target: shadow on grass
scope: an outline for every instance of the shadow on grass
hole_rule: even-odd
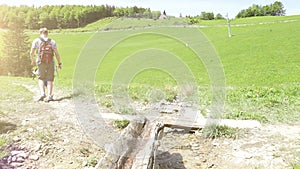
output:
[[[16,129],[17,126],[14,124],[6,122],[0,121],[0,134],[3,134]]]

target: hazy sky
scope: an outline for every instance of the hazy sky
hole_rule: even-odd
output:
[[[180,12],[184,16],[189,15],[193,16],[196,15],[200,15],[202,11],[209,12],[220,13],[224,16],[228,13],[231,18],[235,17],[240,10],[245,9],[249,7],[253,4],[264,5],[268,5],[275,2],[276,0],[99,0],[95,1],[79,0],[52,0],[48,1],[38,0],[0,0],[0,4],[16,5],[41,6],[48,4],[49,5],[64,5],[68,4],[73,5],[73,4],[80,5],[100,5],[104,4],[113,5],[120,7],[128,7],[136,6],[140,7],[149,8],[152,10],[157,10],[161,11],[166,10],[167,14],[175,16],[179,16]],[[287,15],[293,15],[300,14],[300,0],[277,0],[283,2]]]

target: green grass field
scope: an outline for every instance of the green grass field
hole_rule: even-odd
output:
[[[232,31],[233,37],[228,39],[227,32],[227,27],[212,27],[200,29],[208,38],[215,47],[224,67],[226,78],[226,82],[228,86],[269,86],[293,83],[297,83],[299,77],[298,73],[300,69],[299,65],[300,59],[298,56],[300,51],[298,43],[300,39],[300,31],[297,29],[300,25],[300,21],[294,22],[281,22],[270,24],[243,26],[233,26]],[[159,37],[159,35],[142,35],[140,36],[128,39],[114,47],[107,55],[104,60],[105,64],[99,70],[103,72],[106,68],[114,66],[120,62],[120,53],[124,56],[134,50],[145,47],[154,47],[164,43],[163,48],[167,50],[171,49],[182,58],[190,61],[189,65],[195,73],[198,71],[203,79],[199,82],[208,84],[209,80],[203,72],[203,66],[198,66],[200,62],[194,62],[192,58],[194,57],[191,51],[172,40],[165,38]],[[72,78],[77,57],[80,53],[86,41],[90,38],[93,33],[57,33],[50,36],[57,41],[62,56],[64,61],[64,66],[63,77],[68,78]],[[248,24],[261,22],[265,20],[267,22],[285,20],[284,17],[259,17],[257,18],[244,19],[244,22]],[[112,72],[108,71],[108,73],[98,77],[99,80],[106,80],[111,76]],[[300,19],[299,16],[287,17],[286,20],[295,20]],[[126,21],[122,20],[115,24],[119,25]],[[219,21],[211,21],[211,24],[218,24]],[[108,32],[113,37],[115,33]],[[104,42],[99,39],[99,45]],[[94,28],[99,26],[91,26]]]
[[[271,16],[257,17],[241,18],[235,19],[231,19],[230,23],[233,25],[244,25],[263,24],[268,24],[286,22],[300,21],[300,16],[294,15],[296,16]],[[214,21],[208,20],[201,20],[198,24],[198,25],[203,26],[223,26],[227,25],[227,20],[225,19],[223,20],[212,20]]]
[[[300,32],[298,28],[300,25],[300,21],[296,22],[284,23],[278,23],[267,25],[244,26],[238,27],[232,27],[232,34],[235,35],[231,38],[228,38],[227,33],[227,27],[219,28],[207,28],[201,29],[209,38],[216,48],[219,54],[225,69],[227,85],[232,86],[249,86],[253,85],[260,86],[271,86],[281,84],[299,82],[299,73],[300,69],[299,65],[300,61],[299,52],[300,52],[299,48]]]
[[[146,58],[151,58],[148,61],[155,57],[162,57],[167,54],[162,51],[167,51],[171,53],[175,56],[181,59],[184,63],[188,65],[192,72],[196,77],[198,83],[203,85],[209,82],[208,76],[204,67],[200,59],[188,48],[183,44],[175,39],[162,35],[151,33],[144,33],[135,35],[125,39],[112,48],[109,52],[104,58],[97,74],[97,80],[102,83],[110,83],[113,76],[114,72],[122,62],[125,59],[132,56],[134,53],[138,56],[142,55]],[[170,83],[174,86],[174,82],[171,76],[161,71],[148,69],[139,73],[133,82],[143,84],[147,83],[150,85],[164,86]],[[152,50],[151,52],[142,52],[142,54],[136,53],[135,52],[141,50]],[[153,77],[153,72],[155,72],[155,77]],[[158,48],[160,50],[153,50]]]
[[[255,119],[265,122],[289,122],[298,121],[300,108],[300,85],[299,81],[300,63],[300,50],[299,46],[300,38],[300,16],[288,16],[284,17],[261,17],[232,20],[232,31],[233,37],[228,38],[226,21],[204,21],[199,24],[210,26],[199,28],[214,46],[224,69],[227,89],[226,112],[223,117],[243,119]],[[201,110],[205,115],[210,103],[210,80],[205,66],[193,51],[183,43],[175,39],[159,34],[147,33],[142,29],[140,34],[138,28],[160,25],[159,21],[155,21],[132,19],[119,19],[112,18],[97,22],[71,33],[66,30],[59,31],[55,30],[51,36],[57,43],[62,57],[63,69],[58,80],[60,86],[66,86],[70,88],[76,66],[81,63],[86,63],[83,57],[78,64],[78,58],[83,51],[93,48],[101,53],[107,50],[101,63],[97,63],[100,56],[87,56],[94,59],[86,62],[98,67],[96,74],[82,74],[96,78],[97,93],[111,93],[109,85],[113,79],[114,71],[130,56],[143,55],[144,57],[163,56],[170,52],[188,66],[196,79],[201,95]],[[136,74],[132,82],[136,84],[146,84],[150,86],[159,86],[164,89],[175,86],[175,81],[168,73],[153,69],[148,69]],[[145,99],[146,89],[134,85],[131,92],[135,99]],[[122,34],[123,39],[113,44],[114,48],[101,48]],[[96,35],[92,32],[84,33],[80,31],[124,29],[122,30],[101,32]],[[173,26],[184,21],[176,20],[170,20],[162,25],[167,26]],[[84,46],[92,36],[95,46]],[[198,38],[189,33],[186,38]],[[30,34],[31,40],[38,35]],[[135,32],[136,36],[129,36],[131,32]],[[145,30],[159,29],[161,28],[148,28]],[[150,52],[144,51],[151,48]],[[82,70],[83,73],[89,70]],[[176,94],[171,89],[171,93]],[[242,26],[238,24],[247,24]],[[175,28],[170,30],[174,32]]]

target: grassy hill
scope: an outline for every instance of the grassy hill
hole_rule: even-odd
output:
[[[209,38],[216,48],[224,65],[227,83],[228,85],[247,86],[255,85],[262,86],[270,86],[280,84],[299,82],[299,73],[300,69],[299,65],[300,61],[300,57],[298,57],[300,51],[297,44],[300,39],[300,32],[298,28],[300,25],[300,20],[289,22],[276,22],[268,24],[250,24],[249,20],[246,22],[251,25],[243,26],[232,26],[232,34],[235,35],[231,38],[228,38],[227,34],[227,27],[213,27],[201,29]],[[267,22],[272,21],[267,16]],[[300,17],[296,17],[293,19],[300,19]],[[256,19],[262,21],[261,17]],[[252,21],[256,22],[258,21],[254,20]]]
[[[181,26],[188,25],[187,21],[183,18],[179,18],[171,17],[169,19],[163,20],[146,19],[140,18],[123,18],[112,17],[108,18],[102,19],[96,22],[89,24],[82,28],[73,29],[53,30],[53,32],[59,32],[57,33],[66,32],[88,32],[101,31],[106,30],[104,31],[113,30],[134,29],[148,28],[151,27],[172,26]]]
[[[288,83],[294,83],[298,82],[299,62],[299,49],[298,44],[300,31],[297,29],[300,25],[300,16],[289,16],[285,17],[263,17],[240,19],[233,21],[232,32],[234,36],[228,39],[226,26],[219,26],[220,21],[205,21],[211,22],[209,27],[200,28],[214,46],[223,64],[225,72],[227,85],[232,86],[267,86],[278,85]],[[85,43],[94,33],[62,33],[50,35],[58,42],[63,57],[65,57],[64,62],[65,70],[65,77],[72,78],[76,58],[79,54],[81,49]],[[102,27],[108,29],[113,29],[130,28],[129,24],[133,28],[145,26],[149,20],[127,19],[109,19],[111,20],[100,21],[86,27],[91,29]],[[149,41],[149,36],[147,35],[126,44],[125,46],[148,46],[155,43],[164,44],[165,48],[175,48],[185,50],[186,48],[178,46],[170,42],[166,42],[157,37]],[[126,52],[126,47],[122,49],[122,43],[109,52],[114,53],[122,53]],[[188,49],[182,56],[184,58],[193,57]],[[173,21],[166,21],[166,25],[172,25]],[[191,67],[196,67],[200,63],[195,62]],[[208,78],[204,78],[204,83],[209,84]],[[245,23],[248,25],[238,26],[234,24],[240,24]],[[106,42],[99,39],[99,44]],[[133,31],[131,30],[121,30],[124,32]],[[115,33],[111,33],[107,32],[113,37]],[[151,24],[155,22],[165,22],[163,21],[153,21]],[[288,19],[291,22],[283,22]],[[115,64],[113,61],[108,64]],[[268,24],[258,24],[263,22]],[[109,21],[110,23],[104,27]],[[113,54],[108,53],[108,56]],[[109,75],[105,74],[106,78]]]
[[[287,16],[285,17],[262,17],[231,20],[233,37],[228,38],[226,20],[212,21],[204,21],[199,24],[199,31],[204,33],[208,41],[201,41],[200,47],[207,43],[211,43],[216,50],[206,56],[210,57],[216,51],[224,68],[227,90],[227,97],[226,118],[257,119],[261,121],[293,121],[299,118],[300,85],[299,81],[300,63],[300,50],[299,46],[300,36],[300,16]],[[63,69],[60,73],[59,85],[70,87],[76,66],[83,62],[98,67],[96,74],[83,74],[87,76],[94,76],[97,82],[97,92],[109,94],[110,87],[106,87],[100,84],[110,84],[116,69],[130,57],[142,56],[147,57],[163,57],[171,53],[187,65],[201,88],[203,106],[200,110],[205,114],[211,99],[209,94],[211,80],[207,72],[207,68],[187,43],[174,38],[157,33],[151,33],[151,31],[168,28],[175,33],[182,28],[190,29],[183,19],[175,18],[168,20],[118,19],[112,17],[89,25],[84,28],[73,30],[56,30],[51,32],[51,38],[55,39],[58,44],[59,50],[62,56]],[[137,74],[132,82],[146,84],[150,86],[159,86],[167,90],[175,84],[174,77],[157,69],[147,69]],[[133,86],[132,91],[137,99],[145,99],[148,90]],[[79,61],[78,57],[87,50],[91,50],[91,54]],[[188,33],[185,38],[197,41],[197,36]],[[30,33],[31,40],[39,35]],[[99,57],[103,57],[103,61],[98,63]],[[112,41],[121,36],[118,42]],[[103,47],[112,42],[109,48]],[[94,30],[106,30],[97,32]],[[136,63],[135,67],[142,63]],[[81,72],[88,72],[88,69]]]

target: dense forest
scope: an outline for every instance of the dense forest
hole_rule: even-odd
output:
[[[87,6],[79,5],[55,5],[50,6],[48,5],[40,7],[28,6],[19,6],[19,7],[4,5],[0,5],[0,28],[8,28],[12,22],[23,23],[26,29],[38,29],[41,27],[47,27],[48,29],[52,29],[79,28],[103,18],[116,16],[117,17],[128,17],[141,18],[158,19],[161,13],[160,11],[151,11],[150,8],[140,8],[136,6],[123,8],[113,6],[105,5],[98,6],[92,5]],[[257,5],[253,5],[247,9],[242,10],[237,14],[236,18],[240,18],[258,16],[280,16],[285,15],[284,7],[282,3],[278,1],[271,4],[263,6]],[[210,12],[201,12],[201,15],[190,17],[192,16],[187,16],[188,22],[193,24],[197,23],[202,20],[224,19],[221,14],[214,15],[214,13]]]
[[[255,4],[248,8],[249,9],[244,9],[240,11],[236,17],[239,18],[251,17],[258,16],[281,16],[285,15],[284,5],[281,2],[277,1],[273,3],[272,4],[263,6],[257,5]]]
[[[88,6],[76,5],[62,5],[35,7],[24,6],[16,7],[14,6],[0,5],[0,28],[8,28],[10,23],[11,24],[14,22],[23,23],[26,29],[38,29],[41,27],[46,27],[49,29],[56,29],[75,28],[82,27],[88,24],[96,21],[103,18],[116,16],[119,17],[138,17],[156,19],[160,16],[160,11],[152,11],[148,8],[140,8],[136,7],[118,8],[114,6],[104,5],[98,6],[92,5]]]
[[[239,12],[236,17],[237,18],[253,17],[258,16],[283,16],[285,15],[285,11],[284,6],[281,2],[277,1],[273,3],[272,4],[263,6],[257,5],[254,4],[247,9],[244,9]],[[201,20],[213,20],[226,19],[220,14],[214,15],[214,13],[212,12],[201,12],[201,15],[193,16],[187,16],[187,19],[188,23],[192,24],[196,24],[201,22]]]

